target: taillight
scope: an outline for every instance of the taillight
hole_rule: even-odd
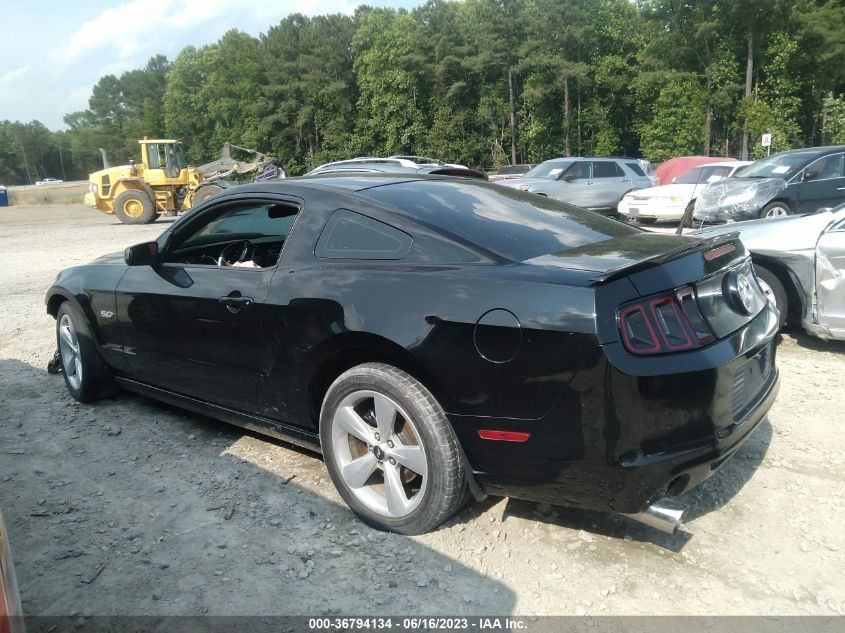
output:
[[[698,308],[694,292],[691,287],[685,287],[674,293],[645,299],[624,306],[619,310],[618,321],[623,343],[627,350],[636,354],[654,354],[688,350],[708,344],[715,339],[712,331],[702,316]]]

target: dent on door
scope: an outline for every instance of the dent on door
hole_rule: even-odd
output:
[[[816,286],[818,321],[820,325],[827,329],[832,338],[845,338],[845,226],[841,222],[837,230],[833,230],[823,234],[818,243],[816,251]]]

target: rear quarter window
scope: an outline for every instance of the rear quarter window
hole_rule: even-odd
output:
[[[353,211],[341,209],[334,212],[326,224],[315,247],[315,256],[322,258],[337,259],[396,260],[404,258],[410,250],[413,241],[410,235],[389,225]]]
[[[625,165],[633,172],[638,176],[645,177],[646,175],[638,163],[634,162],[626,162]]]
[[[534,194],[521,192],[494,184],[444,180],[418,180],[374,187],[358,191],[359,196],[368,197],[391,207],[396,213],[435,229],[451,239],[467,243],[493,254],[514,261],[524,261],[540,256],[640,232],[640,230],[580,208]]]

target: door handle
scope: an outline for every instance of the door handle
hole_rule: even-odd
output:
[[[232,291],[229,295],[223,296],[218,299],[219,303],[225,305],[228,310],[233,313],[239,312],[241,308],[250,306],[254,301],[253,297],[242,296],[239,291]]]
[[[840,191],[845,191],[845,187],[838,187],[837,190]]]

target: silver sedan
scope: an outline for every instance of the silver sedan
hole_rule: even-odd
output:
[[[742,240],[750,252],[761,287],[781,311],[781,325],[790,317],[801,324],[808,333],[824,339],[845,340],[845,204],[832,209],[823,208],[815,213],[726,224],[694,231],[695,235],[710,236],[722,233],[739,232]]]

